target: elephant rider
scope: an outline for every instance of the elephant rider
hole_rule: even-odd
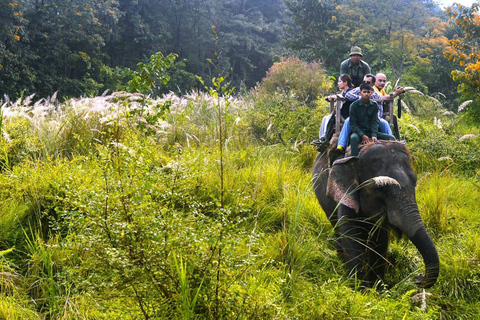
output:
[[[337,149],[342,152],[346,149],[351,130],[350,119],[346,119],[340,133],[337,145]],[[380,118],[379,123],[379,131],[389,135],[393,135],[390,127],[388,122],[382,118],[383,109],[379,107],[378,117]],[[345,98],[353,100],[359,100],[361,97],[360,92],[360,88],[356,88],[350,91],[345,94]],[[376,80],[375,76],[371,74],[367,74],[364,78],[364,83],[374,84]],[[378,93],[372,90],[371,99],[376,99],[381,100],[382,96]]]
[[[383,140],[396,140],[392,135],[383,133],[378,131],[379,124],[378,109],[378,104],[374,101],[370,100],[374,91],[372,87],[369,83],[363,83],[360,87],[360,94],[361,98],[350,105],[350,122],[352,133],[350,136],[351,146],[351,156],[358,156],[359,143],[364,144],[377,141],[377,137]]]
[[[391,98],[394,98],[400,95],[406,91],[403,87],[397,87],[392,94],[388,95],[386,93],[384,89],[384,88],[386,84],[386,75],[382,73],[378,73],[375,77],[376,81],[374,83],[373,89],[379,94],[381,95],[384,100]]]
[[[342,62],[340,66],[340,75],[347,74],[351,77],[353,86],[357,87],[361,84],[363,79],[365,75],[371,73],[370,67],[367,62],[362,61],[363,53],[361,48],[357,46],[352,46],[350,51],[350,57]]]
[[[381,95],[383,100],[388,100],[393,101],[394,98],[399,96],[405,92],[404,88],[399,86],[395,89],[393,93],[387,95],[384,89],[387,80],[385,74],[379,72],[376,76],[376,80],[373,87],[375,91]],[[393,120],[392,118],[393,127],[394,135],[398,138],[400,137],[400,133],[399,133],[397,117],[393,114]]]
[[[322,151],[328,147],[331,138],[335,130],[335,121],[336,117],[335,113],[333,113],[328,115],[323,118],[319,133],[319,138],[311,142],[311,144],[317,147],[317,151]],[[338,95],[343,96],[348,92],[355,89],[352,86],[350,75],[346,74],[342,74],[338,80],[338,86],[341,91],[336,95],[332,95],[328,96],[325,100],[330,102],[335,100]],[[344,119],[348,118],[349,114],[349,107],[351,103],[356,100],[345,100],[342,105],[340,111],[341,115]]]

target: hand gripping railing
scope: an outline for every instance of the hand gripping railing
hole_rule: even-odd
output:
[[[383,107],[383,117],[389,124],[393,132],[394,126],[394,98],[389,98],[387,99],[371,99],[376,102]],[[340,132],[341,126],[342,121],[341,116],[336,116],[341,114],[340,112],[343,102],[347,100],[340,95],[336,95],[335,99],[330,102],[330,113],[334,112],[335,116],[335,132]]]

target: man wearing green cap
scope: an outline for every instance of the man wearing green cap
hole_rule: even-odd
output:
[[[371,73],[370,66],[365,62],[361,61],[363,55],[361,48],[357,46],[352,46],[350,52],[350,58],[342,62],[340,68],[340,74],[349,74],[352,80],[352,84],[357,87],[361,84],[365,75]]]

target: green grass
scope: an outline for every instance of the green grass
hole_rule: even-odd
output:
[[[480,187],[478,138],[460,141],[465,134],[478,134],[479,128],[465,117],[443,118],[441,128],[430,119],[407,115],[400,121],[401,130],[413,154],[413,163],[418,175],[417,200],[424,221],[439,251],[441,266],[439,282],[426,292],[425,305],[411,298],[424,292],[413,284],[413,276],[423,270],[423,262],[415,247],[405,238],[391,241],[385,287],[361,291],[354,279],[348,278],[336,251],[333,230],[312,192],[310,171],[316,152],[306,139],[315,137],[320,115],[308,119],[299,101],[296,110],[277,109],[272,128],[265,122],[260,128],[254,118],[262,109],[252,110],[253,101],[230,97],[228,108],[222,115],[224,148],[220,149],[218,106],[209,95],[195,93],[181,97],[167,96],[139,107],[134,96],[116,93],[111,96],[69,101],[59,106],[44,106],[45,114],[20,107],[3,116],[2,127],[6,134],[1,141],[0,210],[1,270],[20,276],[16,278],[0,278],[0,319],[128,319],[153,318],[324,319],[478,319],[480,247],[478,243]],[[272,111],[279,99],[270,101],[263,109]],[[165,113],[158,106],[170,105],[171,113]],[[294,120],[297,110],[301,116],[300,128]],[[277,132],[283,133],[281,142]]]

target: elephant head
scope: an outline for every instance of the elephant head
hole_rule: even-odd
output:
[[[328,184],[324,189],[328,198],[332,199],[337,205],[338,212],[336,218],[340,219],[342,215],[351,217],[355,220],[365,219],[386,221],[385,225],[401,230],[412,242],[422,255],[426,270],[425,275],[416,280],[421,287],[429,287],[436,283],[439,272],[439,260],[436,248],[422,221],[415,198],[416,176],[412,168],[410,155],[404,144],[397,142],[379,142],[364,146],[358,157],[345,158],[334,162],[328,175],[328,181],[319,182]],[[387,243],[377,244],[386,256],[388,241],[388,234],[380,240]],[[349,231],[352,226],[343,228],[340,233]],[[316,192],[321,204],[326,201]],[[349,248],[344,249],[349,253]]]

